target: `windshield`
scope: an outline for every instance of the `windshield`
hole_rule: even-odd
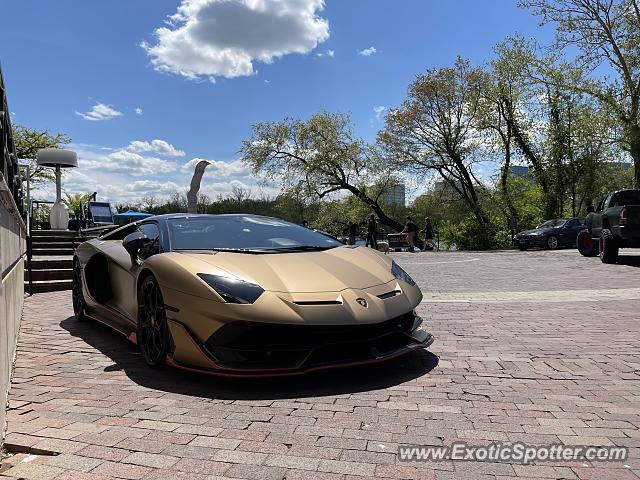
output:
[[[566,219],[552,219],[554,220],[550,220],[546,221],[537,227],[538,228],[552,228],[559,227],[563,226],[566,221]]]
[[[191,217],[168,219],[168,226],[172,250],[222,250],[251,252],[298,251],[323,250],[336,247],[342,245],[339,241],[295,224],[273,218],[250,216],[212,216],[210,217]]]

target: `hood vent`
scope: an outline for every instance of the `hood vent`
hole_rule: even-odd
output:
[[[388,292],[376,296],[379,298],[384,300],[385,299],[391,298],[401,294],[403,292],[400,290],[396,290]]]
[[[316,301],[294,301],[293,303],[297,305],[304,306],[309,306],[316,305],[314,306],[323,305],[341,305],[343,302],[339,300],[329,300],[325,301],[320,300]]]

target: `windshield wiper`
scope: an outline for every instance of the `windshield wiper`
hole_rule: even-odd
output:
[[[300,245],[297,246],[281,247],[266,249],[265,250],[280,252],[287,252],[292,251],[290,252],[303,251],[323,251],[334,247],[326,246],[318,246]]]
[[[217,247],[205,247],[201,248],[176,248],[172,251],[199,251],[203,252],[207,251],[226,252],[253,253],[258,252],[262,252],[262,250],[258,250],[246,248]]]

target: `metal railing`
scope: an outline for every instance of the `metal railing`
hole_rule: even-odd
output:
[[[25,220],[24,203],[24,195],[16,151],[11,123],[10,113],[7,100],[3,74],[0,66],[0,164],[1,172],[5,180],[15,202],[15,205],[21,217]]]

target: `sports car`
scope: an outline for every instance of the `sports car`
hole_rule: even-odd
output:
[[[138,345],[146,363],[152,367],[165,365],[228,376],[294,375],[320,369],[384,361],[430,345],[434,338],[421,327],[422,319],[413,311],[422,299],[422,293],[412,278],[391,259],[370,248],[343,245],[334,238],[279,219],[254,215],[209,215],[170,214],[152,217],[116,229],[81,244],[74,253],[72,297],[74,312],[78,319],[92,318],[112,327]]]

